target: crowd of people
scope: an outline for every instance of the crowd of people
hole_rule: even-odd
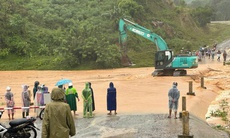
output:
[[[42,125],[42,137],[46,138],[53,137],[66,137],[75,135],[75,125],[72,113],[71,112],[72,110],[74,115],[76,115],[77,107],[77,102],[81,102],[77,90],[73,87],[73,83],[71,81],[68,85],[68,88],[66,89],[62,86],[58,86],[57,88],[53,88],[51,94],[48,90],[48,86],[47,88],[44,84],[40,85],[39,81],[35,81],[33,90],[33,94],[29,89],[29,85],[22,85],[21,100],[22,98],[22,118],[24,118],[30,114],[30,106],[33,104],[37,107],[41,106],[45,106],[44,115]],[[93,118],[93,111],[95,111],[95,107],[94,94],[91,82],[85,83],[85,87],[82,91],[83,111],[83,118]],[[107,105],[108,115],[112,115],[112,110],[116,116],[117,112],[116,87],[115,89],[113,82],[110,82],[107,91]],[[7,86],[5,95],[6,107],[8,114],[9,120],[13,120],[14,118],[15,104],[14,95],[12,91],[10,86]],[[44,94],[50,94],[50,102],[45,102]],[[37,117],[42,109],[36,108],[35,110]],[[34,102],[32,103],[32,97]],[[57,127],[51,127],[55,125]],[[60,130],[56,128],[62,128]]]
[[[49,101],[46,101],[45,95],[48,94],[50,95],[48,88],[44,84],[40,85],[39,81],[35,81],[34,84],[33,92],[32,94],[30,90],[28,85],[22,85],[21,100],[22,98],[22,117],[24,118],[29,115],[30,111],[30,106],[34,104],[34,107],[46,106],[47,103],[51,102],[51,97]],[[92,84],[88,81],[85,85],[85,90],[84,88],[82,92],[83,106],[84,104],[83,111],[83,117],[93,117],[92,113],[95,109],[94,93],[93,91]],[[59,85],[58,88],[62,90],[64,94],[64,102],[68,104],[70,108],[71,111],[73,111],[74,115],[78,115],[76,114],[77,108],[77,102],[81,102],[80,101],[79,95],[77,91],[73,86],[72,82],[68,84],[68,88],[66,89],[62,86],[64,85]],[[113,84],[111,81],[107,90],[107,110],[109,111],[108,115],[111,115],[111,113],[114,109],[116,115],[117,114],[116,109],[116,89]],[[9,120],[14,119],[15,103],[14,99],[14,95],[12,91],[10,86],[7,86],[5,95],[6,107],[8,114]],[[35,108],[34,111],[36,112],[37,118],[41,110],[40,108]],[[32,103],[32,99],[33,97],[33,101]]]
[[[193,54],[194,55],[198,56],[198,61],[203,61],[201,60],[206,58],[204,57],[208,57],[208,59],[210,59],[214,60],[215,58],[215,56],[217,56],[216,60],[220,62],[221,60],[221,54],[223,58],[223,62],[226,62],[227,57],[227,53],[226,50],[223,50],[221,53],[221,50],[217,50],[215,46],[212,48],[210,48],[202,47]]]
[[[51,102],[47,104],[44,112],[44,116],[42,124],[42,138],[48,138],[52,137],[61,138],[72,136],[74,136],[76,132],[74,120],[71,111],[74,111],[74,115],[75,115],[77,108],[76,99],[80,100],[78,96],[78,94],[72,83],[69,83],[67,90],[63,89],[63,86],[59,86],[58,88],[54,88],[51,93],[51,96],[52,102]],[[92,112],[95,110],[95,106],[94,99],[93,90],[91,86],[92,85],[90,82],[86,82],[88,83],[85,83],[85,87],[82,91],[83,107],[83,117],[86,118],[92,118],[93,116]],[[116,115],[117,114],[116,109],[116,89],[111,81],[107,90],[107,110],[109,110],[108,116],[112,114],[110,113],[114,110]]]
[[[76,116],[77,106],[77,101],[80,101],[78,93],[75,87],[74,88],[72,83],[69,83],[67,89],[63,88],[63,86],[58,86],[57,88],[53,88],[51,94],[51,101],[45,105],[44,115],[42,123],[42,138],[52,138],[50,137],[62,138],[76,135],[75,121],[71,112],[72,110]],[[94,96],[92,85],[90,82],[85,83],[85,87],[82,91],[83,107],[83,118],[89,118],[94,117],[92,113],[95,109]],[[174,111],[174,119],[177,119],[178,102],[180,97],[180,92],[177,87],[178,87],[178,83],[174,81],[172,87],[168,92],[169,104],[168,102],[169,112],[168,118],[172,118],[172,111]],[[117,112],[116,87],[115,89],[113,82],[110,82],[107,91],[107,105],[108,115],[112,115],[112,110],[116,116]],[[39,85],[39,81],[35,81],[33,91],[33,97],[36,104],[39,105],[45,104],[43,95],[42,97],[40,93],[49,93],[48,88],[43,85]],[[14,110],[13,108],[15,104],[14,100],[14,96],[9,85],[6,88],[5,100],[6,98],[7,107],[13,109],[8,109],[8,113],[9,119],[14,119]],[[23,85],[22,95],[23,107],[29,107],[31,103],[31,97],[32,95],[29,89],[28,91],[29,85]],[[22,113],[22,117],[29,116],[29,108],[24,108]]]

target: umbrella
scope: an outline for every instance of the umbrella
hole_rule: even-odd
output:
[[[58,86],[66,84],[72,82],[70,79],[62,79],[58,81],[55,85],[56,86]]]

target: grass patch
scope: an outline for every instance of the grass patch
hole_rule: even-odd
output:
[[[134,64],[136,65],[131,67],[153,67],[154,65],[155,52],[154,51],[156,50],[150,49],[147,52],[146,50],[144,51],[135,52],[133,51],[129,53],[129,58],[130,58],[133,64]]]
[[[32,57],[25,57],[17,58],[19,57],[15,55],[11,55],[6,58],[3,59],[5,60],[0,60],[0,70],[43,70],[56,69],[56,64],[53,59],[55,59],[54,58],[46,56]]]

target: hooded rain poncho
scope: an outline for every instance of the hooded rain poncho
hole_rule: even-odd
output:
[[[42,138],[69,138],[69,135],[72,136],[76,133],[74,120],[70,110],[70,108],[68,104],[64,103],[64,97],[65,95],[63,90],[59,88],[54,88],[52,91],[51,96],[52,102],[47,104],[45,108],[43,121],[42,124]]]
[[[109,88],[107,90],[107,110],[111,111],[112,110],[117,110],[116,94],[116,88],[115,88],[113,83],[111,82],[110,81]]]
[[[178,102],[180,95],[180,94],[179,90],[178,90],[176,85],[173,85],[173,88],[170,89],[168,93],[169,101],[169,109],[172,109],[173,108],[176,112],[178,108]]]
[[[83,105],[84,103],[83,112],[83,117],[86,117],[87,112],[89,112],[89,117],[93,117],[92,114],[92,95],[91,91],[89,87],[89,83],[86,83],[85,85],[85,89],[82,91]]]

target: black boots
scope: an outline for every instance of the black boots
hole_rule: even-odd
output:
[[[25,118],[25,112],[22,112],[22,117]]]
[[[29,116],[29,112],[26,112],[26,116]]]
[[[22,117],[25,118],[27,116],[29,116],[29,112],[22,112]],[[25,117],[25,115],[26,115],[26,116]]]

